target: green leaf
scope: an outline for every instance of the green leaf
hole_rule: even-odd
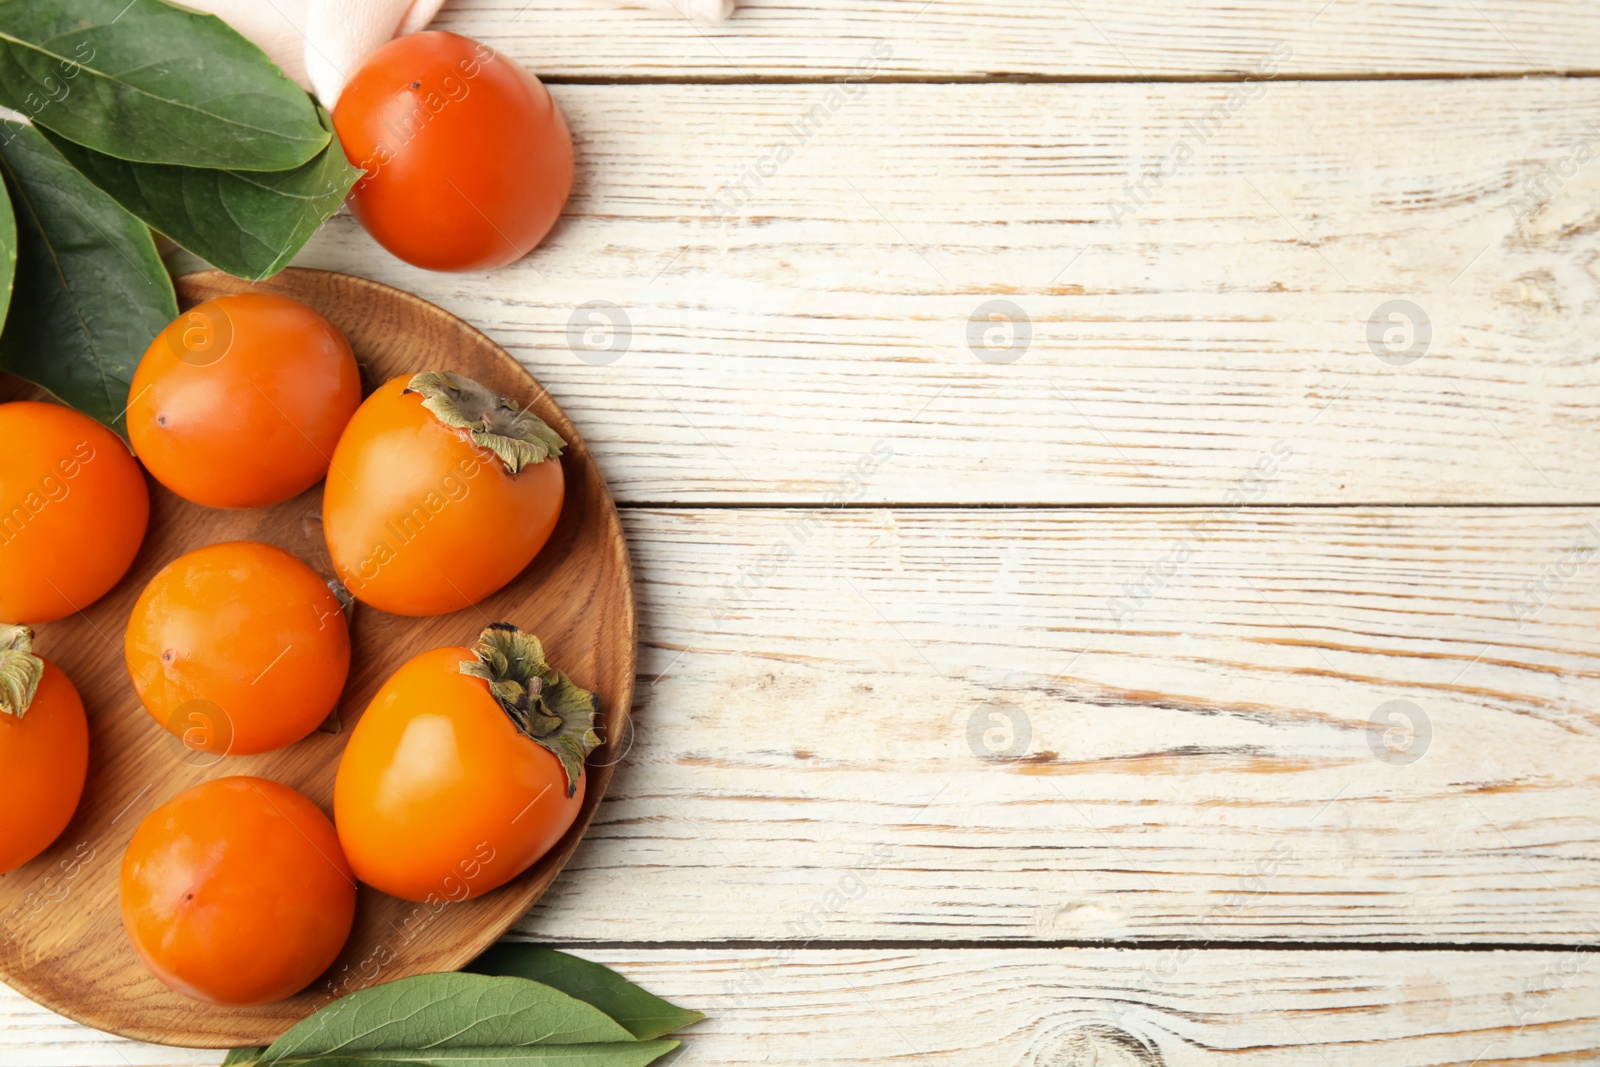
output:
[[[363,171],[349,164],[335,135],[316,158],[296,169],[278,172],[234,171],[131,162],[87,149],[47,130],[44,135],[68,161],[127,210],[192,253],[231,274],[258,281],[284,268],[321,224],[338,209]],[[318,117],[331,136],[333,123],[319,106]]]
[[[524,1047],[538,1045],[580,1045],[633,1041],[632,1035],[598,1009],[551,987],[515,978],[444,972],[403,979],[354,992],[296,1025],[266,1050],[259,1062],[263,1066],[304,1062],[316,1058],[357,1058],[368,1053],[425,1050],[431,1055],[443,1049]]]
[[[14,283],[17,254],[17,235],[15,218],[11,203],[2,183],[0,183],[0,323],[4,322],[6,312],[10,301]]]
[[[388,1050],[272,1061],[282,1067],[645,1067],[680,1044],[669,1041],[616,1042],[516,1047],[499,1046],[432,1049],[415,1051]],[[248,1060],[224,1060],[225,1064],[249,1065],[253,1062]]]
[[[681,1008],[646,991],[605,966],[563,952],[525,943],[502,942],[492,946],[467,966],[470,971],[481,974],[520,977],[545,984],[596,1007],[641,1040],[657,1038],[681,1029],[706,1017],[702,1013]]]
[[[31,127],[0,119],[0,167],[15,210],[18,240],[18,267],[10,311],[0,336],[0,367],[37,383],[65,402],[121,432],[132,376],[148,344],[177,314],[176,296],[148,229],[82,176]]]
[[[240,170],[285,171],[310,161],[329,141],[307,94],[282,74],[261,50],[217,18],[158,0],[0,0],[0,102],[78,144],[119,158],[141,162]]]

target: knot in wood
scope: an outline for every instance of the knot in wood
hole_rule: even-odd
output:
[[[1160,1051],[1146,1040],[1120,1028],[1102,1023],[1089,1023],[1075,1026],[1050,1038],[1029,1061],[1041,1067],[1165,1067]]]

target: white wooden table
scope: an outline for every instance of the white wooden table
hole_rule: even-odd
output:
[[[517,931],[600,960],[712,1018],[688,1032],[686,1063],[1545,1065],[1600,1059],[1600,411],[1600,7],[1581,0],[759,0],[716,29],[578,0],[462,0],[440,25],[488,40],[548,78],[579,139],[580,177],[565,220],[546,249],[492,275],[438,276],[400,266],[340,216],[298,260],[392,282],[467,317],[525,360],[581,425],[622,505],[637,569],[643,640],[636,740],[574,865]],[[214,1064],[220,1056],[116,1041],[0,992],[0,1064]]]

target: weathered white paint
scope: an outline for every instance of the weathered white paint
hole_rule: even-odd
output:
[[[1600,710],[1600,509],[1371,508],[1215,510],[630,510],[624,513],[638,576],[642,650],[635,743],[575,861],[521,929],[537,937],[586,941],[782,939],[1402,941],[1559,944],[1600,937]]]
[[[604,962],[650,989],[711,1016],[681,1034],[687,1047],[680,1062],[726,1065],[850,1064],[1018,1064],[1030,1067],[1271,1067],[1348,1063],[1357,1056],[1391,1067],[1485,1064],[1584,1063],[1600,1039],[1600,969],[1593,953],[1217,951],[1081,949],[957,950],[736,950],[585,949],[579,954]],[[132,1044],[82,1030],[0,988],[0,1016],[9,1026],[0,1061],[8,1067],[133,1067],[219,1063],[221,1054]]]
[[[1251,71],[1276,42],[1294,48],[1285,69],[1297,75],[1479,74],[1596,69],[1600,13],[1583,0],[1262,0],[1243,5],[1221,0],[765,0],[742,0],[735,18],[719,26],[696,25],[668,15],[609,8],[598,0],[481,0],[468,4],[447,4],[436,26],[489,40],[545,76],[610,80],[629,77],[734,79],[848,77],[873,41],[889,41],[895,53],[885,69],[904,78],[981,78],[995,76],[1095,77],[1125,79],[1232,76]]]
[[[665,503],[815,502],[879,440],[897,454],[861,492],[865,502],[1218,504],[1279,440],[1297,452],[1261,500],[1278,503],[1591,502],[1590,470],[1600,467],[1600,375],[1587,318],[1600,306],[1600,161],[1579,165],[1572,153],[1600,152],[1600,79],[1265,84],[1248,100],[1235,85],[869,85],[848,102],[721,227],[709,198],[787,136],[784,129],[835,88],[820,86],[560,86],[557,92],[581,140],[581,184],[551,244],[522,263],[488,275],[437,275],[399,265],[344,216],[314,241],[302,261],[389,280],[464,315],[529,362],[583,429],[620,500]],[[1031,319],[1032,346],[1012,364],[982,362],[969,347],[970,318],[991,300],[1013,301]],[[591,366],[569,348],[569,321],[591,300],[618,304],[631,324],[631,347],[613,363]],[[1425,312],[1432,336],[1422,359],[1402,367],[1380,360],[1368,338],[1375,313],[1398,298]],[[1404,351],[1410,342],[1404,319],[1381,315],[1375,331]],[[1516,213],[1541,175],[1549,200],[1519,229]],[[1004,322],[972,328],[982,338],[1003,344]],[[611,345],[606,320],[578,342]],[[1131,186],[1158,165],[1170,176]]]

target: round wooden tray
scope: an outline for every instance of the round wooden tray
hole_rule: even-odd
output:
[[[55,844],[36,860],[0,878],[0,981],[73,1020],[131,1038],[184,1046],[215,1048],[265,1044],[337,995],[404,976],[457,969],[499,937],[542,895],[574,852],[606,788],[630,707],[635,673],[635,614],[628,555],[614,504],[581,436],[536,380],[504,350],[466,323],[417,297],[378,283],[332,272],[289,268],[265,283],[248,283],[213,270],[189,275],[176,283],[184,308],[216,295],[252,290],[290,295],[318,310],[345,331],[361,364],[367,390],[398,374],[436,368],[459,371],[532,408],[570,443],[562,458],[567,498],[557,529],[534,563],[508,587],[473,608],[435,618],[401,619],[358,604],[352,616],[352,672],[335,718],[304,741],[272,754],[220,758],[186,750],[139,707],[121,651],[125,626],[138,593],[157,570],[182,552],[234,538],[259,540],[286,548],[327,577],[332,574],[320,526],[321,485],[277,507],[237,512],[204,509],[183,501],[150,480],[152,507],[148,537],[126,579],[85,613],[38,628],[37,651],[73,678],[88,709],[91,739],[88,781],[75,818]],[[591,756],[585,800],[578,822],[553,851],[512,883],[473,901],[415,905],[360,887],[354,930],[340,960],[308,990],[285,1001],[253,1009],[209,1006],[172,992],[145,971],[124,934],[118,908],[118,873],[124,850],[141,818],[179,792],[211,778],[242,774],[268,777],[297,788],[330,813],[336,768],[349,729],[383,681],[404,661],[427,648],[471,643],[487,622],[504,620],[540,635],[552,661],[599,695],[607,744]],[[0,401],[42,396],[34,386],[0,374]]]

